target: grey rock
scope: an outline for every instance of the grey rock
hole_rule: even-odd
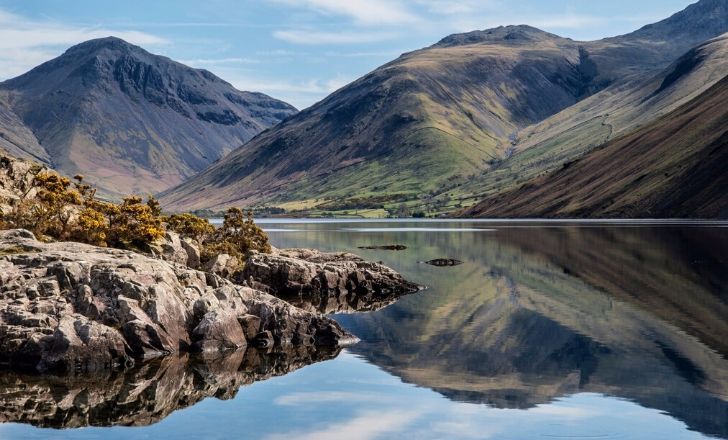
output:
[[[326,253],[310,249],[284,249],[271,254],[252,253],[247,260],[241,278],[254,288],[265,291],[283,299],[300,308],[314,312],[325,313],[361,311],[378,309],[390,304],[403,295],[420,291],[423,287],[408,281],[392,269],[379,263],[368,262],[353,254],[347,253]],[[306,339],[305,335],[297,335],[300,340]]]
[[[240,260],[233,256],[226,254],[218,254],[202,266],[202,270],[219,276],[223,278],[231,278],[240,270],[241,264]]]
[[[250,338],[262,332],[269,332],[274,347],[308,346],[311,340],[316,346],[335,346],[355,340],[333,321],[320,315],[301,310],[279,299],[247,287],[237,286],[219,277],[132,252],[103,248],[77,243],[44,243],[37,241],[26,231],[0,231],[0,363],[13,367],[43,371],[89,371],[127,367],[135,359],[148,359],[185,351],[215,351],[244,348]]]

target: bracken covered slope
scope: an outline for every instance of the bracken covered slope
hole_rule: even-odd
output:
[[[558,113],[606,87],[662,70],[687,50],[728,30],[728,11],[724,1],[703,0],[672,17],[628,35],[594,42],[576,42],[526,26],[511,26],[450,36],[430,47],[404,55],[334,93],[326,99],[263,134],[186,183],[163,194],[162,201],[170,209],[219,208],[236,204],[296,205],[326,209],[349,204],[360,205],[413,199],[462,183],[491,169],[495,163],[511,155],[518,131]]]
[[[610,142],[604,146],[546,176],[530,181],[519,189],[488,198],[465,213],[470,216],[489,217],[633,217],[728,218],[728,174],[725,169],[728,159],[728,76],[702,94],[673,112],[630,134]]]
[[[56,170],[69,175],[80,173],[108,194],[156,192],[180,183],[260,132],[297,112],[292,106],[259,93],[242,92],[207,71],[190,68],[167,58],[155,55],[117,38],[110,37],[85,42],[71,48],[59,57],[43,64],[19,77],[0,83],[0,97],[7,105],[0,105],[0,131],[8,151],[18,156],[29,156],[53,166]]]

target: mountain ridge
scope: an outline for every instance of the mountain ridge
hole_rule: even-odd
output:
[[[430,47],[406,53],[333,93],[328,97],[231,153],[223,164],[215,164],[191,180],[162,194],[162,202],[170,209],[222,208],[234,204],[337,211],[350,206],[362,208],[413,203],[462,185],[472,177],[487,172],[518,151],[512,147],[517,133],[554,115],[611,86],[636,80],[664,68],[717,28],[728,32],[728,14],[722,2],[703,1],[661,22],[626,35],[592,42],[577,42],[526,26],[511,26],[448,36]],[[672,42],[659,39],[670,26],[711,21],[710,26],[674,31],[686,37]]]
[[[149,52],[114,36],[81,43],[70,48],[60,56],[40,65],[23,75],[0,83],[0,92],[11,109],[34,134],[47,153],[54,168],[66,174],[84,174],[104,192],[113,195],[144,192],[156,192],[181,182],[258,133],[297,112],[292,106],[259,93],[241,92],[206,70],[194,69],[172,60]]]

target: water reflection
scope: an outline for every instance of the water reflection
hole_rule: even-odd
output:
[[[500,228],[490,233],[464,231],[446,234],[414,233],[404,226],[393,232],[369,231],[365,235],[333,231],[329,229],[276,237],[287,245],[307,245],[325,238],[331,248],[344,249],[382,242],[398,242],[409,248],[395,255],[381,251],[367,251],[366,257],[382,259],[418,282],[432,286],[429,291],[405,298],[378,313],[336,316],[338,320],[363,340],[351,350],[409,383],[430,388],[455,401],[481,403],[500,408],[530,408],[574,393],[593,392],[624,398],[666,412],[702,433],[728,438],[728,306],[727,235],[724,229],[668,227],[653,228],[597,227]],[[443,257],[458,258],[466,263],[458,267],[434,268],[416,264],[418,260]]]
[[[332,251],[349,251],[389,265],[429,290],[400,298],[370,298],[355,304],[347,298],[290,299],[306,308],[329,312],[363,341],[332,361],[321,363],[274,380],[242,386],[333,357],[337,353],[244,354],[242,358],[187,360],[169,359],[120,376],[92,378],[45,378],[0,374],[0,421],[14,421],[52,427],[150,425],[132,433],[149,437],[226,438],[233,432],[254,438],[336,438],[368,435],[384,438],[524,438],[553,437],[700,438],[697,432],[728,439],[728,228],[669,225],[633,227],[608,224],[528,226],[523,222],[486,224],[465,221],[442,224],[403,223],[347,224],[276,223],[270,237],[277,247],[311,247]],[[55,437],[120,438],[131,436],[128,430],[116,429],[53,431]],[[50,432],[21,425],[0,425],[0,434],[47,437]],[[460,266],[435,267],[418,262],[447,257],[464,262]],[[403,251],[358,248],[390,243],[407,245]],[[450,231],[425,232],[442,226]]]
[[[145,364],[130,371],[92,376],[38,376],[9,372],[0,373],[0,422],[18,422],[46,428],[77,428],[91,426],[147,426],[166,418],[174,411],[191,406],[209,397],[225,400],[234,398],[241,387],[273,377],[284,375],[310,364],[336,357],[338,351],[315,351],[304,349],[281,352],[265,352],[254,348],[221,356],[208,357],[172,356]]]

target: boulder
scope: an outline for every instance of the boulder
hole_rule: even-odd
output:
[[[242,348],[261,332],[270,332],[275,347],[310,346],[338,346],[356,340],[335,322],[323,316],[301,310],[281,300],[249,287],[237,286],[217,276],[132,252],[98,247],[77,243],[41,243],[28,231],[0,231],[0,362],[13,367],[43,371],[89,371],[101,369],[125,368],[136,360],[160,357],[183,351],[218,351]]]
[[[14,204],[21,199],[33,199],[36,195],[38,190],[34,186],[35,175],[39,172],[48,170],[47,168],[26,160],[18,159],[5,154],[0,149],[0,212],[9,212]]]
[[[202,266],[202,270],[219,276],[223,278],[230,279],[240,270],[241,264],[240,260],[236,257],[226,254],[218,254],[208,261]]]
[[[161,259],[174,263],[183,265],[193,269],[200,269],[200,248],[194,241],[188,238],[183,238],[173,231],[167,231],[162,239],[150,246],[150,250],[152,255]]]
[[[431,260],[423,262],[426,264],[439,267],[455,266],[463,264],[463,262],[459,260],[448,258],[440,258]]]

